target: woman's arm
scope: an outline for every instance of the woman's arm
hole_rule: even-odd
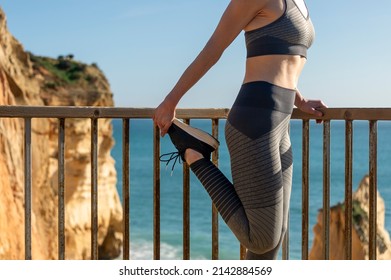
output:
[[[175,115],[175,111],[176,107],[183,95],[201,79],[220,58],[224,51],[247,25],[257,14],[269,0],[232,0],[223,14],[215,30],[203,49],[195,59],[183,73],[174,87],[155,111],[153,119],[160,129],[162,137],[166,133]]]

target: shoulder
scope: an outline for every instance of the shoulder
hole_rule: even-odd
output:
[[[232,11],[237,16],[241,17],[243,16],[247,18],[249,15],[253,16],[253,17],[262,12],[262,11],[266,9],[276,1],[277,0],[231,0],[229,4],[227,9]]]
[[[257,8],[261,8],[265,7],[268,3],[275,1],[276,0],[231,0],[230,3],[231,4],[240,7]]]
[[[271,2],[272,3],[276,1],[277,0],[231,0],[229,4],[227,9],[231,10],[238,15],[241,14],[251,14],[253,15],[258,13],[269,6]]]

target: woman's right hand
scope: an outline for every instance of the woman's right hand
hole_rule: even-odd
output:
[[[154,123],[159,127],[161,137],[163,137],[167,132],[172,122],[175,117],[175,112],[176,106],[174,105],[166,99],[155,109],[154,113],[153,118]]]
[[[323,101],[319,100],[311,100],[303,99],[301,103],[297,106],[300,110],[306,113],[314,115],[318,117],[323,117],[324,115],[324,113],[322,111],[322,109],[327,108],[327,105],[324,104]],[[320,119],[316,119],[316,123],[320,124],[323,121]]]

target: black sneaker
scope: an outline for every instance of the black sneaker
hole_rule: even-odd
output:
[[[219,145],[219,141],[211,135],[197,128],[192,127],[184,123],[177,119],[174,120],[168,131],[171,140],[175,147],[177,148],[178,152],[176,152],[165,154],[160,157],[160,161],[167,162],[166,166],[171,160],[175,160],[172,169],[173,169],[177,160],[179,156],[185,162],[184,156],[186,149],[192,149],[202,154],[205,158],[210,159],[211,153],[217,149]],[[169,156],[168,160],[163,158]]]

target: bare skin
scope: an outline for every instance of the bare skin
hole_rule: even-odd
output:
[[[197,83],[220,58],[225,50],[242,31],[247,31],[262,27],[278,19],[283,13],[285,9],[285,0],[231,0],[221,18],[217,27],[201,52],[184,72],[174,87],[156,109],[154,113],[153,119],[155,123],[159,128],[162,136],[166,134],[175,116],[175,110],[180,100],[187,91]],[[319,109],[328,107],[320,100],[309,100],[303,97],[297,87],[299,78],[306,61],[305,57],[288,55],[268,55],[249,58],[246,61],[245,74],[243,83],[254,81],[266,81],[282,87],[296,90],[295,106],[304,112],[312,114],[320,118],[323,114]],[[203,157],[198,152],[188,149],[185,154],[186,162],[189,164]]]

